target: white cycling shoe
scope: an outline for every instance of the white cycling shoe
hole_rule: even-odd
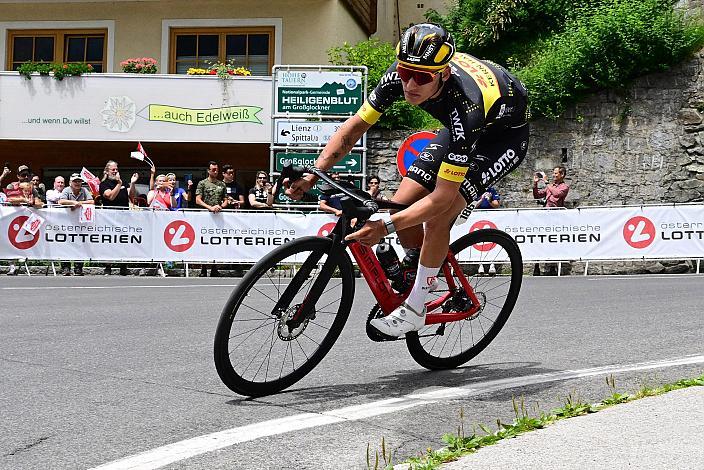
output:
[[[417,312],[412,309],[404,302],[403,304],[388,315],[383,317],[371,320],[370,324],[382,333],[388,336],[399,337],[409,332],[420,330],[425,324],[426,311],[425,306],[421,312]]]

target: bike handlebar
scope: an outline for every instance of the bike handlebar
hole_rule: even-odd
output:
[[[280,187],[283,179],[288,178],[290,182],[299,179],[305,174],[312,174],[345,195],[348,199],[342,198],[343,212],[352,217],[362,218],[365,220],[381,209],[404,210],[409,206],[391,201],[380,201],[365,197],[358,193],[363,191],[347,187],[332,179],[325,171],[314,167],[294,166],[288,161],[283,167],[278,182]]]

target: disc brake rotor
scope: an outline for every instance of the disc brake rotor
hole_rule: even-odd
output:
[[[284,341],[292,341],[302,334],[306,329],[311,318],[315,317],[315,312],[312,312],[310,318],[306,318],[302,321],[300,323],[291,321],[299,309],[301,304],[297,304],[288,308],[287,310],[282,313],[279,319],[277,331],[279,338]],[[299,324],[293,328],[290,327],[289,323],[295,324]]]

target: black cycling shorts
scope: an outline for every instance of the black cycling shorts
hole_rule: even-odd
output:
[[[478,200],[487,188],[515,169],[524,159],[527,152],[529,136],[529,127],[527,123],[519,127],[503,129],[485,133],[476,143],[469,156],[468,171],[460,187],[460,192],[468,203]],[[442,162],[447,160],[451,136],[447,129],[442,129],[434,140],[430,142],[406,172],[406,176],[432,192],[435,188],[438,170]],[[455,160],[451,164],[458,165]]]

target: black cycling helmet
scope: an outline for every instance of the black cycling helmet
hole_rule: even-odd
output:
[[[451,35],[441,26],[429,23],[423,23],[409,27],[403,34],[397,48],[397,59],[399,63],[410,67],[429,70],[438,70],[444,68],[451,60],[455,52],[455,45]]]

